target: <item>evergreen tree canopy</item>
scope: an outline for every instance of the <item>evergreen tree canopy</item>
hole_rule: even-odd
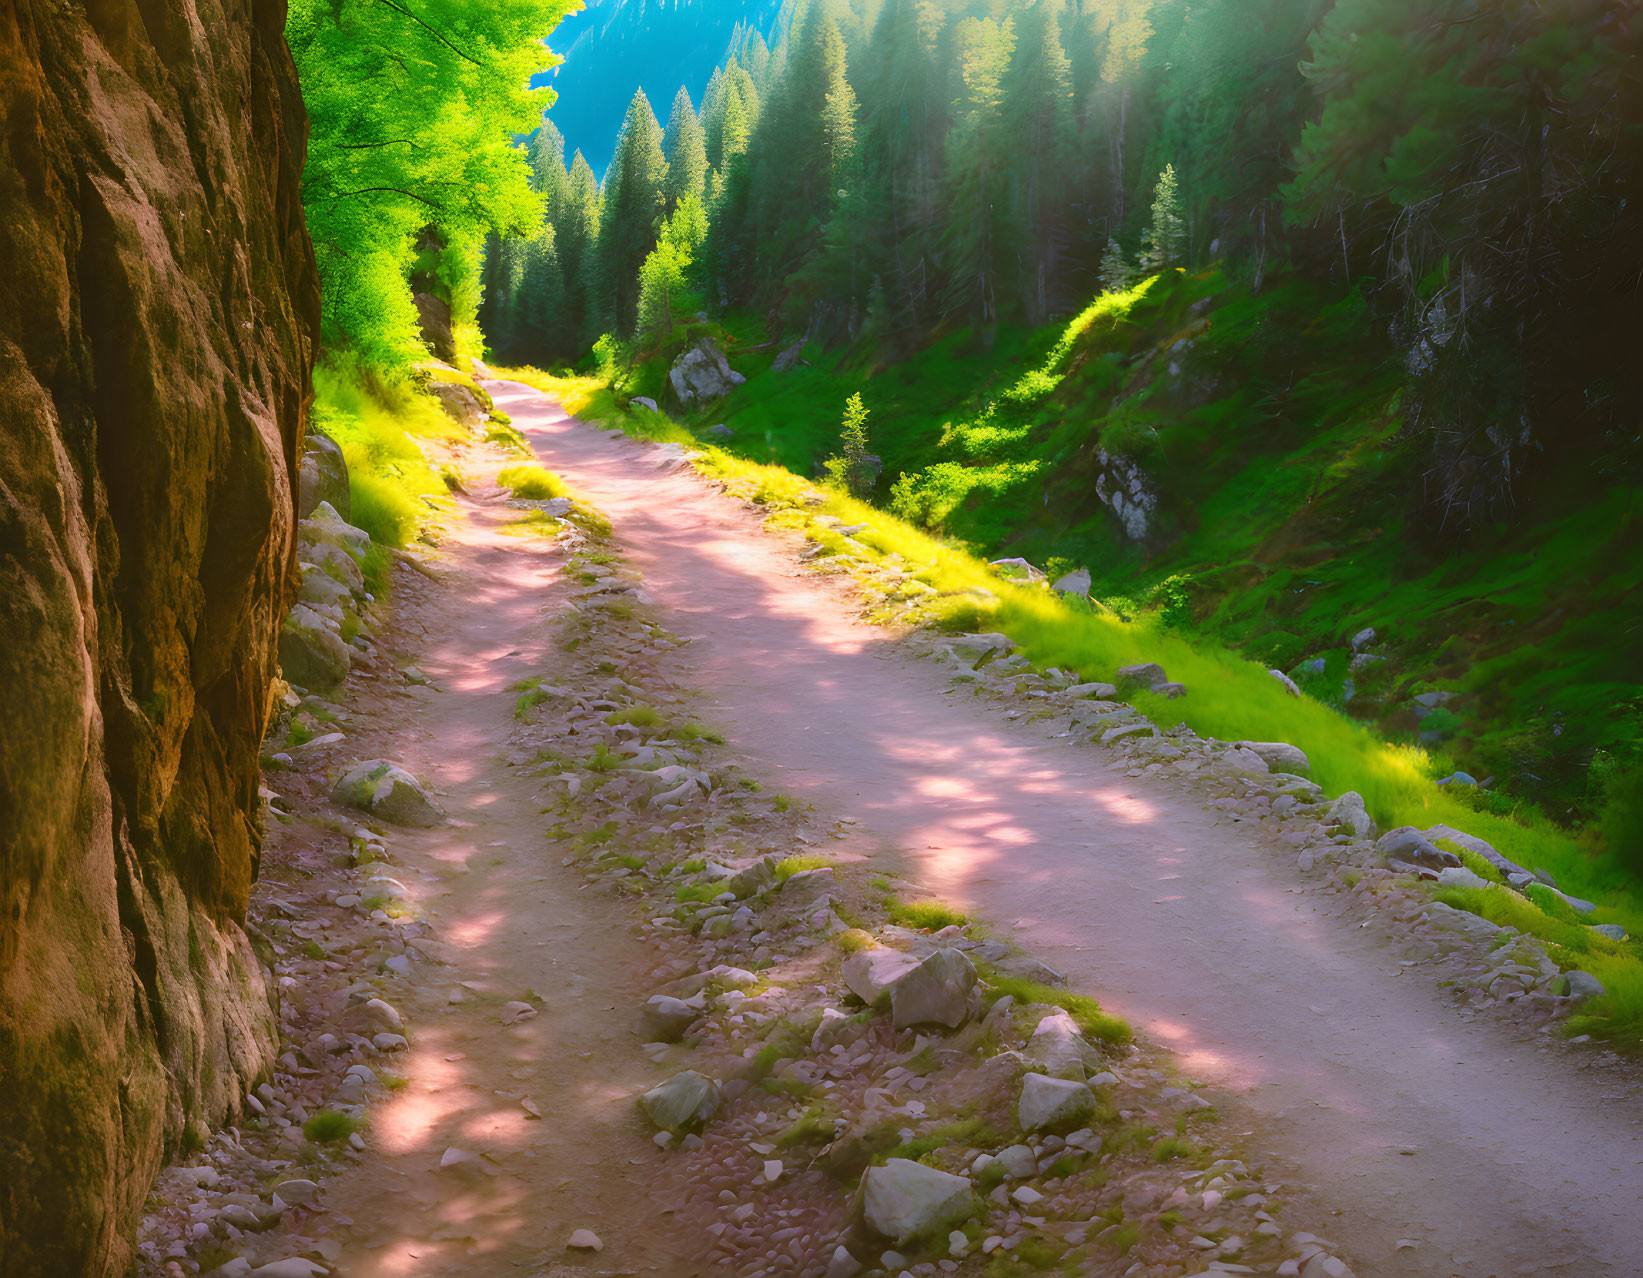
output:
[[[705,194],[708,163],[705,134],[686,88],[681,87],[675,97],[669,122],[664,134],[663,149],[668,165],[665,193],[668,209],[676,208],[687,195],[700,199]]]
[[[662,148],[662,131],[642,90],[634,95],[605,183],[598,242],[597,303],[594,309],[600,327],[609,327],[624,335],[633,332],[637,319],[640,268],[653,246],[664,209],[668,167]]]

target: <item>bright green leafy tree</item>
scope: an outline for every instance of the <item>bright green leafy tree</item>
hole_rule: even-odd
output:
[[[345,348],[366,363],[396,369],[424,355],[407,278],[417,268],[437,279],[450,298],[459,338],[476,347],[479,249],[486,232],[533,235],[541,224],[540,206],[530,190],[528,160],[512,139],[535,128],[553,93],[529,88],[531,77],[558,64],[544,42],[577,0],[322,0],[291,0],[286,34],[299,71],[310,121],[308,160],[303,175],[303,198],[322,281],[323,339],[332,350]],[[418,242],[429,246],[427,259],[417,264]]]

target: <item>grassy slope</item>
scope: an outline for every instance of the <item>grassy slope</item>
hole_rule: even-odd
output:
[[[1526,798],[1565,819],[1589,816],[1598,800],[1587,769],[1595,753],[1635,754],[1643,743],[1643,709],[1635,669],[1643,579],[1643,528],[1634,492],[1579,475],[1563,490],[1536,490],[1539,509],[1516,530],[1484,529],[1467,538],[1410,528],[1411,497],[1425,488],[1420,442],[1401,436],[1396,365],[1372,336],[1362,303],[1289,280],[1258,296],[1212,272],[1096,304],[1068,329],[1005,333],[991,352],[967,348],[963,336],[948,337],[897,366],[876,370],[855,357],[815,354],[816,366],[766,377],[773,350],[736,359],[750,381],[691,427],[722,421],[738,432],[727,449],[808,475],[834,447],[842,401],[858,389],[873,412],[873,442],[886,461],[881,503],[907,474],[893,508],[989,557],[1018,554],[1051,568],[1089,567],[1096,595],[1125,614],[1157,610],[1176,628],[1294,673],[1309,692],[1398,740],[1413,740],[1423,727],[1412,698],[1427,691],[1453,692],[1442,763],[1496,779],[1495,808]],[[1137,460],[1162,497],[1145,544],[1129,541],[1094,493],[1102,448]],[[1348,637],[1367,626],[1376,627],[1385,664],[1354,674],[1347,698]],[[1303,660],[1322,657],[1322,676],[1298,671]]]
[[[353,524],[367,531],[379,546],[404,547],[414,538],[433,504],[447,496],[447,486],[428,463],[414,438],[465,439],[468,433],[442,410],[438,401],[410,386],[365,373],[347,363],[326,363],[316,368],[312,430],[338,442],[348,463]]]
[[[810,519],[817,512],[873,526],[853,539],[944,593],[930,620],[995,628],[1011,635],[1038,667],[1074,668],[1090,678],[1110,676],[1121,665],[1156,660],[1191,690],[1184,700],[1166,701],[1139,693],[1136,706],[1162,723],[1184,721],[1206,737],[1290,741],[1308,752],[1316,779],[1332,794],[1357,789],[1382,827],[1446,823],[1485,839],[1513,860],[1550,871],[1566,891],[1598,902],[1597,922],[1620,922],[1633,939],[1621,944],[1582,928],[1571,930],[1516,895],[1495,888],[1502,901],[1454,899],[1456,905],[1510,907],[1511,921],[1554,943],[1548,949],[1564,967],[1588,969],[1604,983],[1609,995],[1569,1021],[1571,1030],[1643,1039],[1643,888],[1612,863],[1597,857],[1552,823],[1525,808],[1509,814],[1477,811],[1457,793],[1432,784],[1441,764],[1418,746],[1389,742],[1319,699],[1292,697],[1257,664],[1210,640],[1185,636],[1147,615],[1128,622],[1036,589],[1005,582],[965,548],[841,494],[828,491],[821,507],[806,507],[798,495],[811,485],[790,471],[706,446],[699,464],[772,508],[776,521],[802,527],[837,551],[852,553],[841,538]],[[560,396],[572,413],[642,437],[698,444],[693,432],[658,414],[629,414],[607,388],[595,378],[556,378],[525,369],[502,372]]]

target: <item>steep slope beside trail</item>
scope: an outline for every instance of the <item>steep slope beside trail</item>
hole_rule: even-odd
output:
[[[1126,777],[1097,752],[1053,745],[1039,729],[1007,727],[980,705],[941,697],[945,675],[907,659],[887,634],[853,621],[835,588],[798,577],[786,546],[761,532],[754,516],[645,447],[575,421],[539,393],[512,382],[488,387],[549,465],[609,514],[674,630],[701,635],[690,676],[717,700],[713,718],[733,728],[737,746],[819,808],[862,817],[858,848],[1004,925],[1180,1055],[1191,1071],[1239,1093],[1262,1126],[1344,1212],[1337,1232],[1371,1274],[1633,1273],[1643,1245],[1634,1192],[1643,1168],[1643,1108],[1634,1082],[1617,1087],[1575,1053],[1483,1021],[1459,1022],[1429,981],[1370,933],[1330,916],[1326,898],[1301,891],[1271,853],[1161,785]]]

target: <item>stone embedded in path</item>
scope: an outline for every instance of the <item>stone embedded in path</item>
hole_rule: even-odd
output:
[[[942,949],[931,955],[910,971],[890,983],[892,1024],[898,1029],[925,1024],[938,1024],[955,1030],[969,1017],[970,993],[977,981],[977,972],[968,957],[956,949]]]
[[[836,886],[836,876],[833,867],[827,866],[799,871],[791,875],[779,885],[783,901],[793,900],[820,892],[829,891]]]
[[[1438,872],[1437,881],[1440,886],[1473,889],[1490,887],[1490,882],[1462,865],[1461,867],[1447,867]]]
[[[1017,1144],[1002,1149],[994,1159],[1010,1177],[1017,1179],[1029,1178],[1037,1172],[1037,1158],[1032,1149],[1024,1144]]]
[[[294,1257],[279,1260],[243,1271],[247,1278],[326,1278],[328,1271],[325,1267],[307,1259]]]
[[[593,1231],[586,1229],[579,1229],[573,1232],[567,1244],[568,1249],[600,1252],[603,1248],[603,1242]]]
[[[724,890],[733,893],[739,901],[775,887],[774,858],[765,857],[740,871],[723,882]]]
[[[843,963],[842,974],[847,987],[859,998],[870,1006],[874,1005],[894,981],[919,966],[919,960],[914,956],[884,947],[876,947],[850,954]]]
[[[1240,775],[1253,776],[1270,775],[1271,770],[1265,759],[1252,750],[1242,746],[1235,746],[1217,756],[1217,763],[1226,770]]]
[[[647,1042],[673,1043],[678,1041],[703,1013],[681,999],[665,995],[656,995],[649,999],[641,1010],[636,1032]]]
[[[1237,745],[1258,755],[1273,773],[1286,773],[1303,778],[1309,778],[1311,773],[1310,759],[1302,750],[1290,744],[1281,742],[1267,742],[1239,741]]]
[[[882,1166],[869,1168],[863,1179],[863,1217],[870,1229],[898,1246],[945,1231],[969,1218],[974,1212],[974,1197],[971,1182],[965,1177],[954,1175],[905,1159],[890,1159]]]
[[[1099,682],[1085,682],[1068,687],[1061,695],[1069,699],[1080,700],[1094,699],[1099,700],[1111,700],[1116,698],[1118,690],[1114,684]]]
[[[414,776],[394,763],[384,760],[371,760],[357,764],[344,775],[334,788],[332,797],[337,802],[369,812],[395,824],[420,828],[431,828],[444,822],[445,814]]]
[[[1014,641],[1007,636],[996,632],[965,634],[956,636],[947,641],[947,646],[974,660],[992,653],[1007,653],[1014,648]]]
[[[641,1104],[654,1126],[678,1135],[697,1129],[707,1122],[718,1109],[720,1098],[718,1084],[696,1071],[684,1071],[642,1095]]]
[[[1095,1049],[1083,1039],[1070,1015],[1062,1009],[1043,1017],[1035,1029],[1027,1049],[1028,1056],[1044,1067],[1045,1071],[1053,1076],[1074,1078],[1081,1082],[1085,1076],[1087,1066],[1100,1060]]]
[[[1440,929],[1473,941],[1492,942],[1500,930],[1499,926],[1477,915],[1451,907],[1440,902],[1429,902],[1425,907],[1429,919],[1433,925]]]
[[[1083,1082],[1029,1072],[1023,1079],[1022,1090],[1018,1106],[1018,1119],[1023,1130],[1030,1133],[1060,1127],[1074,1126],[1091,1115],[1095,1108],[1095,1096]]]

